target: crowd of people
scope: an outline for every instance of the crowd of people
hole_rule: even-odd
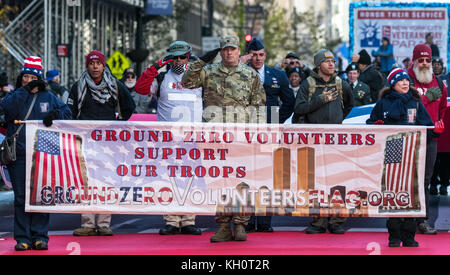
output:
[[[86,69],[70,89],[62,87],[58,70],[48,70],[44,79],[41,58],[31,56],[27,58],[14,86],[9,85],[6,74],[0,74],[0,104],[6,136],[18,135],[17,160],[6,167],[10,173],[14,194],[14,237],[17,242],[15,249],[21,251],[30,249],[43,250],[48,249],[48,213],[25,213],[25,131],[13,121],[31,119],[42,120],[45,126],[51,127],[53,120],[63,119],[84,120],[128,120],[133,113],[157,114],[157,121],[218,122],[248,123],[252,119],[248,116],[233,116],[231,121],[224,111],[226,106],[245,107],[268,107],[263,122],[275,124],[282,123],[340,124],[355,106],[376,103],[367,124],[418,125],[435,126],[428,132],[425,183],[427,210],[429,205],[429,195],[436,195],[440,183],[440,195],[447,195],[449,164],[449,152],[438,150],[437,138],[444,132],[443,120],[447,106],[447,85],[450,79],[450,75],[445,73],[442,60],[432,47],[432,37],[427,36],[427,43],[415,45],[411,60],[404,60],[405,67],[396,64],[393,49],[388,38],[383,38],[381,47],[369,54],[365,49],[354,55],[345,72],[336,72],[336,57],[330,50],[322,49],[314,54],[314,68],[309,68],[295,52],[288,53],[279,68],[271,67],[266,64],[267,53],[263,43],[256,39],[251,40],[245,53],[241,53],[239,38],[233,35],[221,37],[220,47],[197,58],[193,55],[191,45],[183,41],[175,41],[167,46],[166,55],[150,66],[138,77],[132,67],[125,70],[120,81],[114,77],[105,62],[105,55],[95,49],[86,56]],[[210,242],[246,241],[248,232],[273,232],[271,217],[233,215],[229,216],[218,214],[215,218],[219,226],[217,232],[211,237]],[[390,218],[387,223],[389,234],[389,246],[419,246],[414,239],[415,233],[436,234],[436,230],[429,225],[426,218],[421,219]],[[81,227],[73,231],[73,236],[109,236],[114,234],[110,228],[111,215],[91,214],[81,214]],[[163,215],[166,226],[159,231],[161,235],[185,234],[190,235],[201,235],[201,231],[195,223],[195,215]],[[305,232],[309,234],[321,234],[328,230],[334,234],[345,234],[343,225],[347,219],[342,217],[315,217]],[[174,117],[173,109],[181,106],[189,110],[188,115],[179,113]],[[223,114],[209,114],[210,107],[219,107]],[[415,116],[410,115],[411,108],[415,110]],[[256,116],[260,119],[264,115],[257,112]],[[215,59],[220,54],[220,62]]]

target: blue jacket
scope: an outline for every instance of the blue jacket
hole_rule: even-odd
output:
[[[8,93],[8,95],[0,101],[0,106],[3,110],[5,115],[5,119],[8,124],[7,133],[7,137],[13,136],[19,127],[21,125],[14,124],[14,120],[23,120],[27,114],[33,99],[33,94],[27,91],[26,89],[22,87],[12,92]],[[47,90],[38,92],[36,101],[30,115],[27,120],[43,120],[50,111],[56,110],[60,119],[68,120],[72,118],[72,115],[69,107],[62,102],[50,91]],[[25,139],[26,135],[25,128],[27,127],[22,127],[17,142],[17,147],[16,152],[18,157],[25,156]]]
[[[282,123],[292,115],[294,109],[295,101],[294,93],[290,86],[289,80],[286,75],[285,71],[280,70],[266,66],[265,67],[265,77],[263,85],[266,95],[266,106],[268,107],[267,116],[267,122],[270,123],[271,121],[271,106],[280,106],[279,113],[279,123]],[[279,104],[281,99],[281,105]]]
[[[406,94],[403,95],[394,91],[390,87],[380,91],[381,97],[377,102],[372,111],[370,117],[366,122],[366,124],[373,124],[379,120],[383,120],[385,125],[411,125],[434,126],[433,122],[422,102],[416,98],[413,97],[411,90]],[[440,135],[435,133],[432,129],[428,129],[427,132],[428,137],[435,138]]]
[[[377,51],[372,51],[372,55],[375,57],[376,56],[380,56],[381,64],[381,72],[387,73],[391,71],[392,70],[392,66],[395,64],[395,60],[393,52],[393,48],[392,44],[388,44],[385,48],[382,44]]]

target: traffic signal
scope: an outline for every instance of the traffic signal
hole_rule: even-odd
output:
[[[244,38],[245,42],[245,52],[248,52],[248,48],[249,44],[252,40],[253,38],[251,34],[246,34]]]
[[[244,38],[246,43],[247,43],[251,42],[253,38],[251,34],[246,34]]]

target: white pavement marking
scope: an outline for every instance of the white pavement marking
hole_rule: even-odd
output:
[[[273,227],[274,231],[303,231],[307,228],[305,227]]]
[[[132,219],[119,224],[116,224],[110,227],[111,230],[117,230],[115,229],[119,228],[124,225],[131,224],[135,222],[142,220],[140,218],[138,219]]]
[[[50,231],[49,230],[48,235],[73,235],[73,231],[75,230],[62,230],[60,231]]]
[[[346,231],[350,232],[388,232],[387,228],[351,228]]]

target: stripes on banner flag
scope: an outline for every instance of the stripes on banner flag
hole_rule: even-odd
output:
[[[36,133],[36,139],[35,150],[33,155],[32,180],[31,204],[37,205],[42,203],[41,192],[42,188],[50,189],[54,192],[56,187],[61,187],[65,191],[70,187],[74,187],[80,190],[87,185],[87,177],[84,159],[81,148],[82,140],[80,136],[71,134],[44,130],[38,130]]]
[[[415,208],[417,211],[415,203],[419,203],[418,198],[418,191],[416,154],[420,141],[420,132],[411,132],[409,133],[402,133],[398,135],[391,136],[387,138],[386,144],[382,184],[383,191],[388,191],[393,192],[396,194],[400,192],[406,192],[410,194],[410,203],[407,208]],[[384,210],[393,209],[388,207],[383,207]]]

